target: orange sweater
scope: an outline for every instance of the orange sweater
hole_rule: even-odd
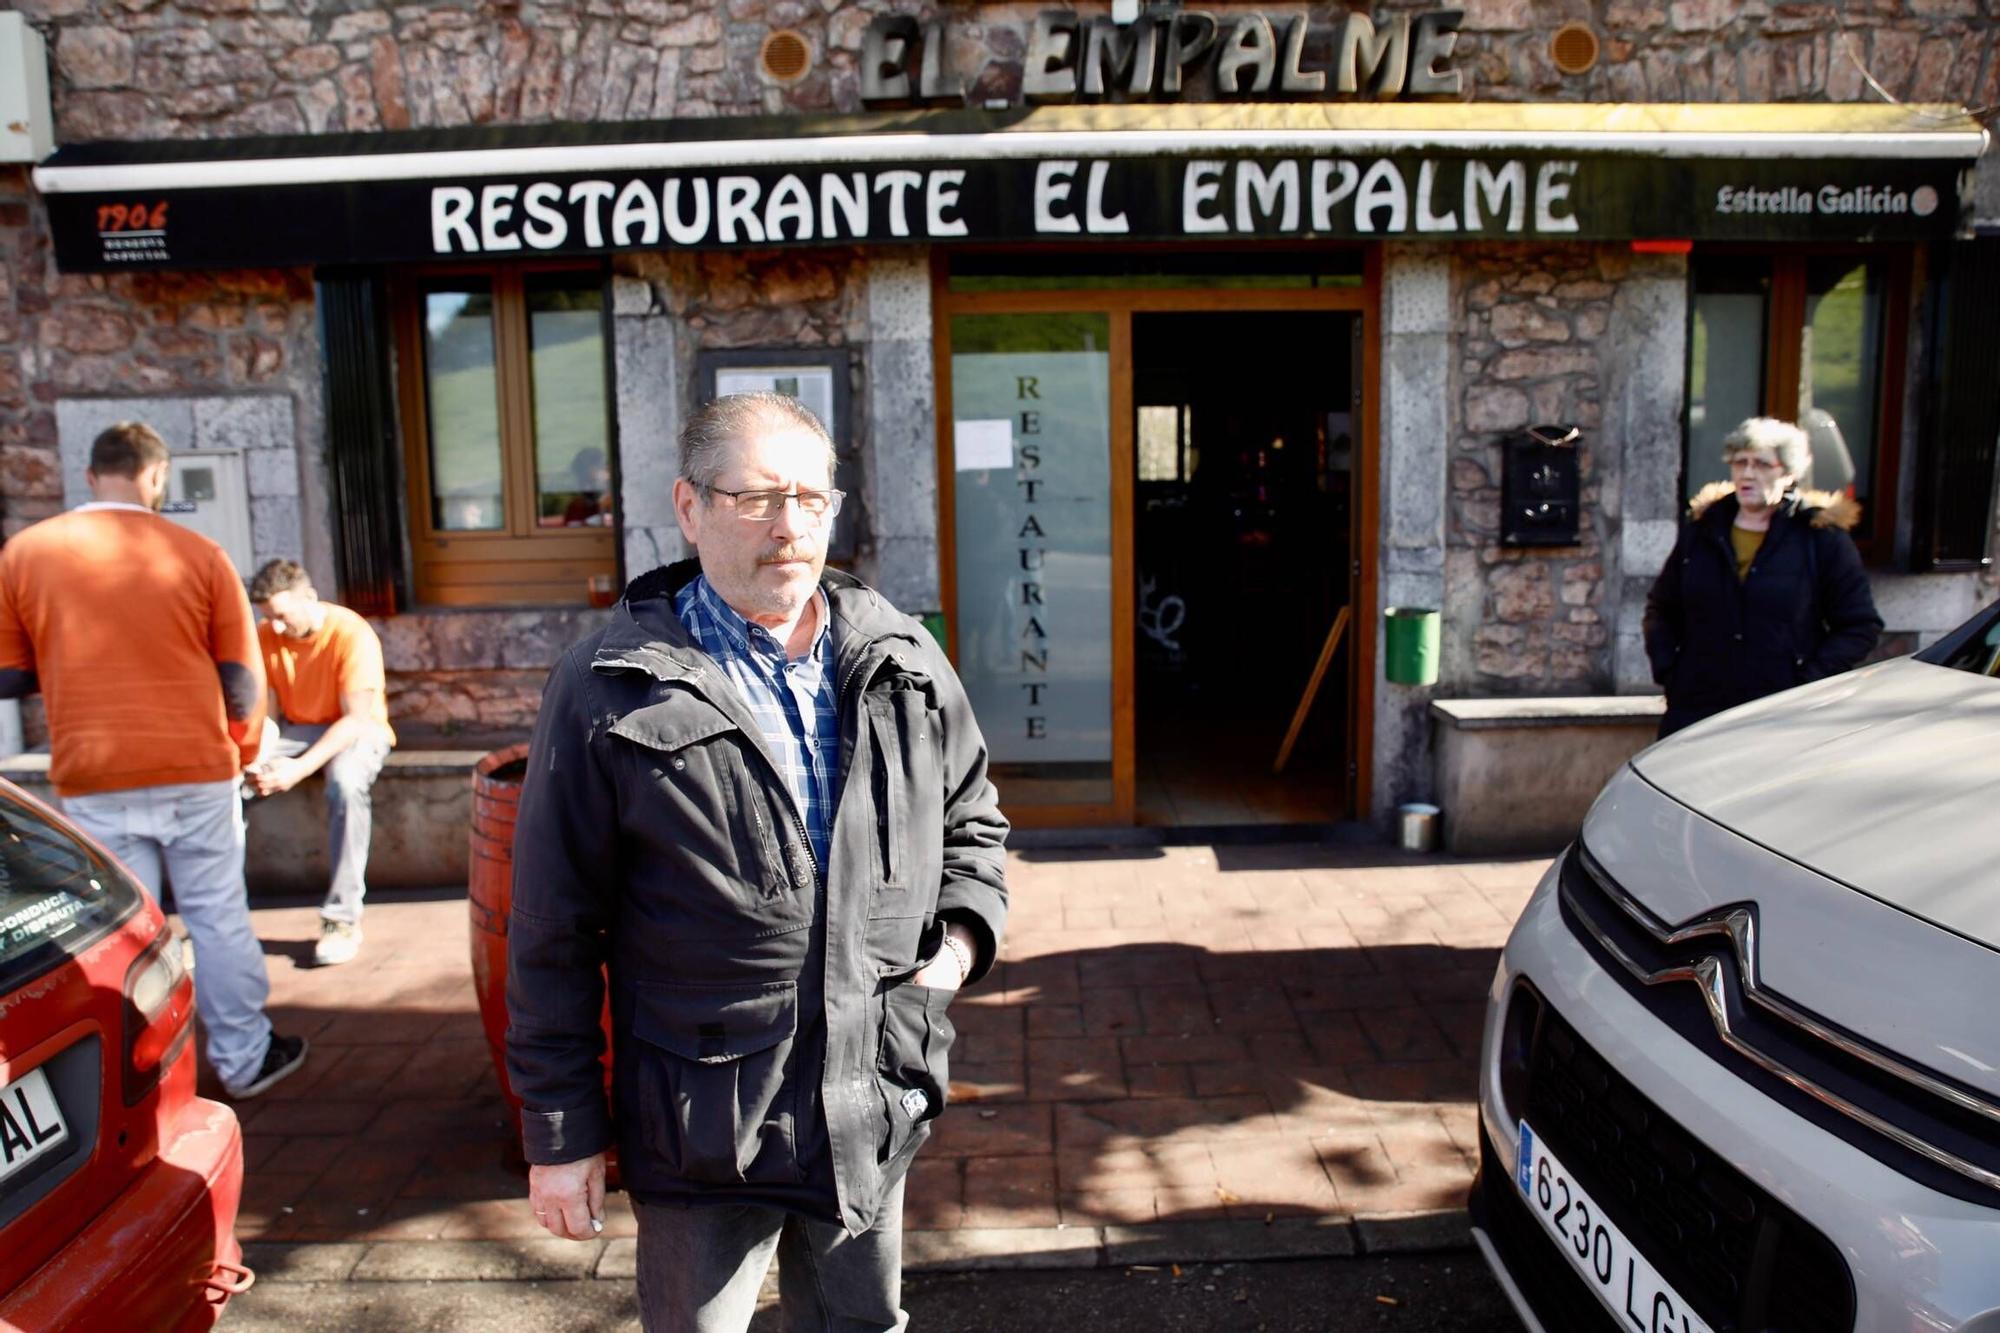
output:
[[[264,679],[251,608],[237,572],[219,545],[156,514],[122,507],[77,510],[32,525],[0,548],[0,668],[35,672],[47,707],[52,749],[51,778],[58,794],[68,796],[159,785],[228,780],[255,758],[264,710]],[[230,719],[224,696],[224,667],[248,708],[242,720]]]
[[[345,695],[365,690],[375,691],[370,717],[395,742],[386,707],[385,666],[379,637],[365,619],[347,607],[322,602],[326,617],[316,634],[302,639],[280,635],[267,623],[258,625],[258,638],[269,686],[286,721],[307,725],[331,725],[343,716]]]

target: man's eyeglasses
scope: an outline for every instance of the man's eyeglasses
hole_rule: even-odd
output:
[[[1776,472],[1784,466],[1781,459],[1764,459],[1745,454],[1730,455],[1725,461],[1730,471],[1751,470],[1759,472]]]
[[[710,495],[727,497],[740,518],[756,522],[774,521],[783,511],[788,501],[796,502],[803,517],[816,522],[830,522],[840,511],[845,493],[838,489],[789,491],[781,490],[753,490],[735,491],[709,486],[704,488]]]

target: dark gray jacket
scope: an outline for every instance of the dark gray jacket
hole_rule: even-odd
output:
[[[769,757],[743,699],[674,615],[671,595],[700,572],[691,560],[636,579],[605,629],[574,644],[550,672],[518,810],[509,952],[508,1074],[523,1103],[523,1144],[530,1163],[577,1161],[617,1141],[622,1182],[639,1200],[767,1204],[865,1230],[947,1100],[950,994],[907,981],[940,947],[945,918],[965,922],[980,939],[979,971],[991,966],[1005,922],[1004,820],[987,773],[987,750],[960,681],[926,630],[854,579],[828,572],[844,778],[822,887],[789,790]],[[603,969],[609,980],[615,1062],[609,1106],[600,1065]]]

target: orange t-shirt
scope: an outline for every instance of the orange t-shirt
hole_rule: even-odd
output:
[[[217,543],[156,514],[128,506],[74,510],[30,526],[0,548],[0,668],[36,673],[51,732],[51,780],[61,796],[173,784],[229,780],[256,757],[264,708],[264,682],[251,609],[238,573]],[[220,668],[231,667],[249,710],[240,724],[229,719]]]
[[[371,717],[394,739],[387,715],[385,669],[380,639],[364,618],[346,607],[322,602],[325,614],[321,627],[308,638],[293,638],[278,634],[267,624],[259,624],[257,634],[266,676],[286,720],[303,725],[329,725],[343,716],[342,696],[370,688],[376,692]]]

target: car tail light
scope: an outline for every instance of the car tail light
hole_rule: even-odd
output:
[[[182,964],[179,943],[170,929],[163,928],[129,969],[124,984],[124,1101],[127,1106],[135,1105],[156,1087],[192,1032],[193,980]]]

